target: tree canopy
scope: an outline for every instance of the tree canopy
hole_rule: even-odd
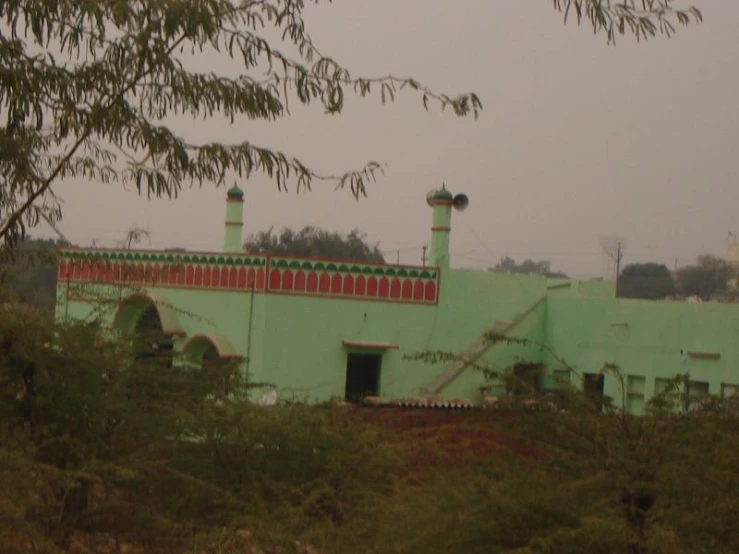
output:
[[[2,3],[0,21],[7,30],[0,39],[0,62],[6,74],[0,85],[0,100],[8,119],[0,134],[1,213],[0,236],[10,241],[20,237],[26,225],[34,226],[40,218],[58,219],[62,212],[51,185],[60,178],[79,177],[98,182],[132,183],[146,195],[176,197],[183,184],[224,183],[231,175],[247,178],[256,171],[266,174],[283,190],[291,183],[299,190],[309,188],[315,179],[329,180],[359,196],[381,167],[375,161],[336,176],[321,175],[290,155],[262,147],[246,138],[237,144],[198,141],[196,137],[178,134],[169,121],[173,118],[208,119],[221,116],[232,124],[246,120],[276,121],[289,115],[288,101],[319,105],[328,114],[341,113],[348,92],[364,97],[377,91],[384,100],[391,100],[401,87],[416,90],[425,105],[435,102],[461,116],[478,113],[482,105],[475,94],[448,95],[435,93],[412,78],[358,78],[316,47],[303,19],[304,0],[241,1],[221,0],[185,0],[94,2],[63,0],[55,3],[16,1]],[[188,63],[199,56],[227,56],[241,65],[238,76],[189,70]],[[271,27],[283,39],[271,42],[263,38],[264,27]]]
[[[501,258],[500,262],[488,270],[494,272],[521,275],[541,275],[553,278],[565,278],[568,276],[562,272],[552,271],[551,266],[551,262],[546,260],[538,261],[534,261],[528,258],[519,264],[511,257],[506,256]]]
[[[116,543],[144,545],[146,551],[202,551],[249,552],[248,544],[294,546],[295,539],[320,544],[328,530],[350,525],[361,535],[365,527],[355,501],[361,493],[366,500],[389,486],[384,481],[388,455],[376,443],[376,433],[355,425],[350,433],[334,408],[287,405],[277,410],[262,410],[246,400],[248,385],[237,363],[195,365],[183,359],[173,365],[162,355],[140,355],[140,342],[151,340],[147,335],[112,338],[104,329],[86,322],[50,325],[47,318],[31,307],[4,300],[0,323],[0,482],[4,492],[0,501],[0,539],[4,552],[67,552],[87,534],[101,546],[114,537]],[[143,325],[156,332],[156,322],[148,320]],[[229,394],[222,394],[225,379],[229,381]],[[88,546],[85,551],[106,551]]]
[[[491,438],[506,430],[508,454],[480,469],[473,478],[442,478],[388,515],[398,535],[401,528],[425,529],[425,533],[409,534],[392,548],[397,552],[498,552],[508,554],[590,553],[667,554],[732,551],[739,543],[728,531],[730,514],[739,507],[739,500],[730,488],[739,483],[736,461],[737,435],[728,430],[739,421],[739,395],[692,395],[689,374],[676,374],[646,402],[641,398],[640,416],[627,413],[636,396],[630,390],[635,376],[626,374],[615,364],[604,360],[600,369],[590,366],[591,375],[615,380],[617,393],[611,398],[600,391],[588,392],[588,376],[542,341],[511,337],[492,331],[485,335],[485,342],[536,346],[547,353],[547,367],[566,376],[526,387],[527,376],[516,372],[517,366],[545,366],[517,358],[512,366],[502,367],[479,361],[469,364],[503,392],[490,406],[500,417],[491,416],[485,429]],[[435,350],[406,356],[433,364],[466,360],[466,355]],[[456,430],[455,444],[464,444],[464,428]],[[445,503],[434,502],[433,498],[445,498]],[[507,456],[517,453],[516,461]]]
[[[363,97],[377,93],[383,101],[392,101],[402,88],[415,92],[425,107],[435,103],[459,116],[478,115],[482,104],[474,93],[452,94],[437,93],[413,78],[392,76],[358,77],[318,47],[304,21],[305,0],[180,0],[91,2],[78,0],[10,0],[0,5],[0,23],[5,31],[0,38],[0,102],[6,121],[0,129],[0,238],[12,245],[42,219],[57,220],[63,215],[53,183],[70,177],[96,182],[133,183],[142,195],[176,197],[184,184],[221,184],[236,176],[248,178],[257,171],[273,179],[279,189],[309,190],[315,180],[328,180],[360,197],[382,167],[376,161],[332,175],[319,172],[292,155],[261,146],[247,137],[235,144],[205,141],[179,133],[172,121],[223,118],[235,125],[251,119],[275,122],[289,115],[289,102],[316,104],[328,114],[341,114],[347,93]],[[615,4],[609,0],[555,0],[554,8],[579,22],[588,21],[611,42],[617,35],[631,34],[641,39],[661,33],[671,34],[677,26],[702,18],[695,8],[676,9],[673,0],[629,0]],[[189,70],[191,59],[205,56],[229,57],[240,66],[237,75]],[[276,40],[265,40],[264,34],[282,37]]]
[[[56,296],[57,273],[56,258],[58,248],[70,245],[63,240],[45,239],[39,239],[27,237],[12,250],[0,250],[0,286],[6,287],[17,295],[23,301],[49,312],[53,312]]]
[[[671,273],[665,265],[654,263],[637,263],[627,265],[622,271],[619,279],[618,292],[620,297],[629,298],[636,298],[656,300],[663,299],[674,294],[676,290]]]
[[[702,300],[709,300],[718,294],[727,290],[730,280],[735,273],[734,269],[722,259],[709,255],[702,255],[697,258],[696,264],[678,269],[676,277],[678,291],[684,296],[696,296]]]
[[[318,257],[340,260],[365,261],[383,263],[384,258],[377,245],[371,246],[366,241],[366,235],[354,230],[346,234],[325,230],[311,226],[307,226],[299,231],[284,227],[279,233],[273,233],[273,228],[249,235],[244,245],[244,249],[250,253]]]

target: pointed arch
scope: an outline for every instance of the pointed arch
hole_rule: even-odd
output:
[[[112,320],[111,327],[124,332],[132,332],[143,313],[151,306],[155,309],[161,322],[162,330],[165,334],[181,336],[185,334],[179,323],[175,312],[168,300],[159,294],[144,292],[134,292],[121,301]]]

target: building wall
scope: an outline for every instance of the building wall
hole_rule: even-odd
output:
[[[504,275],[490,272],[333,262],[263,256],[74,251],[65,253],[60,264],[57,318],[95,318],[112,325],[120,301],[139,295],[156,302],[175,333],[175,347],[181,349],[198,335],[223,337],[227,349],[240,356],[251,381],[275,387],[281,397],[313,401],[344,397],[347,356],[360,343],[375,343],[368,351],[382,354],[380,393],[385,399],[430,394],[480,403],[483,373],[458,362],[435,364],[409,360],[405,356],[432,351],[459,354],[501,372],[519,362],[545,362],[551,372],[562,368],[540,345],[544,344],[580,373],[598,373],[607,362],[618,365],[627,377],[628,409],[639,412],[661,382],[686,372],[696,384],[707,383],[709,393],[721,394],[724,385],[739,385],[738,364],[739,310],[735,305],[697,304],[614,299],[613,283],[545,279],[541,277]],[[483,339],[490,331],[521,339],[523,343],[489,343]],[[620,382],[606,375],[605,395],[621,398]],[[71,260],[104,260],[106,267],[71,267]],[[543,385],[554,386],[550,372]],[[162,265],[172,264],[165,277]],[[356,345],[347,349],[344,340]]]
[[[546,281],[540,278],[523,279],[486,272],[451,271],[442,273],[438,305],[413,305],[398,303],[269,294],[265,296],[263,359],[253,375],[256,381],[273,383],[282,394],[310,400],[344,396],[347,350],[343,345],[344,340],[397,346],[382,353],[381,394],[386,397],[418,396],[425,385],[432,381],[445,366],[407,360],[406,356],[429,351],[459,352],[494,326],[496,321],[515,317],[522,307],[535,302],[543,293]],[[443,395],[479,402],[482,376],[479,372],[465,371]]]
[[[660,380],[668,380],[679,374],[690,374],[690,381],[708,384],[710,394],[721,394],[723,384],[739,384],[739,310],[736,305],[716,304],[697,304],[620,299],[587,299],[549,297],[546,326],[546,342],[561,357],[579,372],[597,373],[606,363],[616,364],[625,375],[644,376],[643,390],[644,402],[648,400],[659,386]],[[605,394],[616,399],[621,399],[621,385],[615,377],[606,375]],[[556,367],[556,363],[550,360],[552,367]]]

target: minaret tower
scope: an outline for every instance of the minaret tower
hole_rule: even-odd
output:
[[[235,185],[227,191],[225,229],[224,237],[223,252],[232,253],[243,251],[242,239],[243,219],[244,191]]]
[[[427,195],[427,202],[432,208],[431,245],[429,257],[429,264],[444,269],[448,269],[450,265],[450,251],[449,253],[452,208],[462,211],[469,205],[469,198],[464,194],[459,194],[455,196],[443,185],[441,189],[430,191]]]

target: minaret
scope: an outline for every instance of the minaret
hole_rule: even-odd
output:
[[[223,251],[231,253],[243,251],[242,239],[243,217],[244,191],[235,185],[227,191],[226,212],[225,229]]]
[[[451,214],[453,203],[453,196],[443,185],[441,189],[434,191],[428,195],[427,199],[432,208],[432,235],[429,259],[430,265],[442,268],[448,268],[450,264],[449,247],[451,224]]]
[[[447,270],[450,266],[450,251],[449,253],[452,207],[461,212],[469,206],[469,199],[466,194],[461,193],[454,196],[443,184],[441,189],[429,191],[426,198],[427,202],[432,208],[432,235],[429,259],[429,264]]]

